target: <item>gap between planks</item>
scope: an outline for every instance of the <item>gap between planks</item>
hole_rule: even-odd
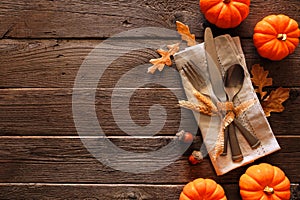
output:
[[[12,139],[10,138],[17,139],[53,139],[57,138],[62,139],[82,139],[80,138],[87,139],[100,139],[104,138],[113,139],[121,139],[125,138],[136,139],[173,139],[178,137],[176,136],[162,136],[164,135],[158,136],[125,136],[127,135],[121,136],[49,136],[45,135],[47,136],[0,136],[0,139]],[[276,135],[277,138],[300,138],[300,135]]]

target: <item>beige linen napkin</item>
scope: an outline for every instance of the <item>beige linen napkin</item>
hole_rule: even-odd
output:
[[[222,67],[221,71],[223,76],[226,70],[233,64],[240,64],[243,66],[245,73],[245,78],[243,86],[233,102],[235,106],[250,99],[256,99],[256,103],[242,114],[238,118],[246,128],[256,135],[261,142],[261,146],[253,150],[236,127],[236,132],[244,159],[240,162],[233,162],[231,158],[230,146],[228,144],[227,156],[219,156],[215,159],[213,159],[214,149],[221,123],[220,117],[211,117],[194,111],[194,116],[199,126],[206,147],[217,175],[222,175],[238,167],[252,162],[257,159],[280,149],[269,124],[265,116],[256,94],[255,94],[247,68],[244,56],[238,36],[233,38],[228,35],[223,35],[215,38],[216,49],[219,57],[219,61]],[[200,92],[210,97],[211,99],[216,100],[216,98],[212,91],[212,88],[209,79],[204,43],[202,43],[188,48],[174,55],[176,65],[179,70],[182,79],[182,83],[187,97],[190,102],[197,104],[198,100],[193,96],[193,87],[181,69],[186,62],[191,61],[196,64],[203,78],[206,82],[203,86]]]

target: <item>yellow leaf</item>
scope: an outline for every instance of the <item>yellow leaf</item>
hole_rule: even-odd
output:
[[[177,30],[178,32],[181,36],[182,40],[186,41],[188,46],[193,46],[197,44],[195,39],[195,35],[190,33],[189,27],[181,22],[177,21],[176,22]]]
[[[258,64],[256,64],[252,66],[251,72],[252,76],[251,80],[254,85],[258,87],[256,90],[260,95],[260,98],[263,99],[267,93],[263,91],[263,87],[267,86],[271,86],[272,84],[272,78],[267,78],[269,71],[266,70],[266,71]]]
[[[177,44],[169,45],[167,46],[169,50],[167,51],[160,49],[157,50],[157,54],[158,52],[161,56],[160,58],[152,59],[149,62],[153,64],[152,66],[148,68],[148,73],[152,73],[153,74],[157,69],[160,71],[162,71],[165,65],[170,66],[172,66],[172,61],[170,57],[175,54],[175,53],[179,51],[179,43],[175,43]]]
[[[269,117],[271,112],[281,112],[284,110],[284,106],[281,104],[289,98],[289,91],[291,91],[287,88],[278,87],[275,91],[272,91],[268,97],[263,101],[261,103],[262,106],[266,116]]]

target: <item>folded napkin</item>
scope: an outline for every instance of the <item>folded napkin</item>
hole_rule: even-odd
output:
[[[244,68],[245,74],[245,78],[243,86],[233,102],[234,106],[240,105],[240,103],[248,101],[252,99],[256,100],[253,106],[249,107],[245,112],[238,116],[238,120],[262,142],[259,147],[255,149],[252,149],[239,130],[235,128],[237,136],[243,156],[244,156],[243,160],[239,162],[232,162],[230,147],[228,144],[227,156],[215,156],[215,147],[221,125],[221,118],[217,116],[210,116],[194,111],[194,116],[200,128],[207,151],[208,152],[217,175],[222,175],[240,166],[244,165],[264,156],[279,150],[280,148],[275,138],[254,90],[246,64],[244,56],[238,36],[233,38],[229,35],[223,35],[214,38],[219,59],[222,69],[220,69],[223,77],[228,68],[234,64],[240,64]],[[175,62],[180,74],[185,92],[189,102],[196,104],[199,104],[199,100],[195,97],[193,92],[195,89],[186,76],[182,68],[187,62],[195,63],[205,82],[202,86],[199,92],[200,92],[214,101],[217,100],[213,92],[209,78],[204,42],[181,51],[174,55]]]

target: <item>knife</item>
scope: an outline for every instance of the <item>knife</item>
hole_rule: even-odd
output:
[[[224,89],[224,84],[222,76],[220,71],[221,67],[219,61],[218,55],[216,49],[212,32],[210,28],[209,27],[205,29],[204,38],[204,43],[207,61],[208,66],[208,70],[212,86],[213,91],[217,98],[220,102],[226,102],[227,100],[227,96]],[[235,161],[239,161],[243,158],[239,145],[234,129],[234,127],[230,127],[234,125],[230,124],[229,127],[230,131],[230,133],[228,129],[225,129],[224,147],[225,153],[227,149],[227,143],[228,131],[229,133],[229,137],[232,154],[232,159]]]

